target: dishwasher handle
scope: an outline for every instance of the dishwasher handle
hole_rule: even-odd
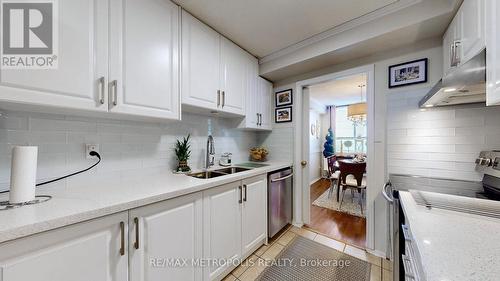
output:
[[[274,179],[271,179],[271,182],[276,182],[285,180],[292,177],[293,175],[293,173],[290,174],[286,176]]]

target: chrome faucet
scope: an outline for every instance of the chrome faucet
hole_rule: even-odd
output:
[[[214,165],[215,163],[215,155],[214,140],[212,136],[213,135],[209,135],[207,140],[206,159],[206,164],[205,168],[207,169]]]

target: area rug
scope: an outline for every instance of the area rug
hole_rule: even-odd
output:
[[[341,281],[369,281],[371,266],[369,263],[343,253],[336,250],[303,237],[297,236],[278,256],[271,265],[266,267],[256,280],[267,281],[330,281],[338,280]]]
[[[340,201],[337,203],[336,196],[336,191],[333,192],[331,198],[328,198],[329,189],[328,189],[312,203],[314,205],[320,207],[327,208],[336,211],[345,213],[356,216],[365,218],[366,208],[366,201],[364,198],[363,205],[363,212],[361,212],[361,208],[358,202],[360,194],[355,191],[354,194],[354,200],[352,200],[351,190],[346,190],[344,194],[344,199],[342,204],[342,208],[339,210]],[[342,194],[340,194],[340,198],[342,198]]]

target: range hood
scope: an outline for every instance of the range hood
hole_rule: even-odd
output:
[[[484,49],[483,51],[462,65],[453,70],[439,81],[419,103],[420,108],[425,108],[441,106],[445,106],[475,103],[486,103],[486,52]]]

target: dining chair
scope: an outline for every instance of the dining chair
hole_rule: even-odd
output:
[[[328,177],[330,181],[330,186],[328,196],[330,199],[332,195],[336,185],[338,186],[338,182],[340,174],[340,172],[336,166],[337,158],[335,155],[327,158],[328,172]]]
[[[354,202],[354,196],[353,191],[356,190],[360,193],[359,204],[361,208],[361,215],[363,212],[363,193],[366,189],[366,178],[364,174],[366,170],[366,163],[357,163],[351,162],[339,161],[340,176],[339,187],[342,191],[342,195],[339,207],[339,211],[342,205],[346,189],[350,189],[352,194],[352,202]]]

